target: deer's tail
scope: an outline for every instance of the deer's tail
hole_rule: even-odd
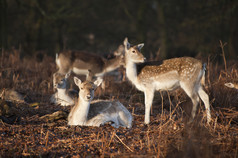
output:
[[[204,63],[202,67],[202,72],[201,83],[204,87],[205,85],[205,75],[206,67],[206,63]]]

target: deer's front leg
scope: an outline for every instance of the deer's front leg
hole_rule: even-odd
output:
[[[151,123],[150,122],[150,111],[152,104],[154,96],[154,90],[147,90],[144,92],[145,100],[145,119],[144,123],[147,124]]]

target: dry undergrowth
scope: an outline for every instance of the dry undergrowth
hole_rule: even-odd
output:
[[[122,83],[114,82],[114,77],[110,76],[106,76],[106,83],[107,89],[104,93],[98,90],[96,97],[107,99],[119,99],[133,114],[134,118],[133,127],[129,129],[120,128],[116,129],[108,125],[103,126],[99,128],[93,127],[73,127],[67,126],[66,116],[63,115],[57,119],[53,120],[42,119],[45,115],[60,111],[64,113],[68,113],[71,107],[62,107],[49,104],[49,97],[53,93],[52,86],[52,73],[56,70],[53,57],[44,56],[43,61],[38,61],[37,57],[29,59],[26,58],[20,59],[19,51],[13,50],[10,52],[5,52],[0,59],[0,88],[14,88],[30,97],[35,102],[27,104],[8,103],[1,100],[0,104],[1,108],[0,131],[0,157],[20,157],[24,156],[35,157],[69,157],[73,156],[94,157],[157,157],[238,157],[238,124],[238,91],[234,89],[230,89],[224,86],[225,82],[234,81],[238,79],[238,67],[237,63],[227,62],[227,70],[215,63],[208,63],[207,76],[207,84],[206,89],[210,98],[212,118],[213,119],[210,125],[206,124],[204,105],[199,106],[197,116],[195,120],[192,124],[187,124],[186,121],[188,117],[191,103],[184,93],[180,90],[173,92],[157,92],[154,99],[153,107],[151,117],[151,123],[147,126],[143,124],[144,118],[144,98],[143,93],[137,91],[131,84],[126,81]]]

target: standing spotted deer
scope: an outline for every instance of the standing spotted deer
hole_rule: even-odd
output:
[[[88,76],[88,70],[91,70],[91,72],[94,76],[98,78],[102,78],[104,74],[112,71],[118,68],[122,65],[124,65],[124,50],[120,45],[116,52],[114,53],[115,57],[111,59],[106,59],[101,56],[94,54],[86,52],[80,51],[65,51],[58,54],[56,54],[56,64],[58,68],[59,68],[57,72],[53,74],[53,84],[55,89],[56,84],[63,78],[65,74],[71,71],[75,74],[78,75],[84,75]]]
[[[95,88],[101,84],[102,80],[101,78],[97,79],[94,83],[89,81],[80,82],[82,81],[76,77],[74,77],[75,84],[80,88],[79,94],[78,101],[73,108],[72,108],[68,117],[68,125],[92,126],[99,126],[104,124],[108,122],[113,122],[112,126],[117,127],[122,126],[124,127],[131,128],[133,118],[131,114],[119,101],[99,100],[92,101],[92,100],[94,96],[94,92]]]
[[[161,63],[144,63],[145,58],[140,51],[145,44],[140,44],[133,46],[130,45],[127,38],[124,41],[125,50],[126,74],[127,78],[135,85],[138,90],[144,92],[145,100],[145,119],[144,121],[147,125],[150,121],[150,111],[154,96],[154,92],[160,90],[174,90],[180,87],[184,90],[187,95],[191,98],[193,105],[191,115],[192,117],[191,122],[194,118],[196,113],[197,106],[199,101],[199,96],[205,105],[207,116],[207,122],[209,123],[211,119],[210,111],[209,98],[205,91],[203,89],[201,84],[205,82],[205,66],[198,60],[190,57],[186,57],[176,58],[165,60]]]

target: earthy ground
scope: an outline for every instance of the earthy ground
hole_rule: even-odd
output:
[[[109,125],[105,125],[101,127],[71,127],[67,125],[67,117],[70,107],[63,107],[49,104],[49,97],[53,94],[52,83],[52,73],[56,71],[54,60],[53,58],[45,56],[42,60],[37,56],[33,58],[21,58],[17,49],[10,52],[5,52],[0,58],[0,88],[14,88],[27,96],[32,100],[29,104],[15,103],[11,103],[0,100],[1,111],[0,120],[0,157],[106,157],[200,157],[206,158],[215,157],[238,157],[238,90],[228,88],[224,86],[225,82],[236,81],[238,78],[238,61],[227,61],[227,70],[225,70],[224,65],[214,62],[206,61],[208,64],[205,90],[209,94],[211,107],[212,119],[210,126],[206,122],[206,117],[203,102],[198,108],[198,112],[196,118],[192,124],[187,124],[191,107],[191,102],[187,96],[180,90],[173,92],[157,92],[154,99],[151,115],[151,122],[148,126],[143,124],[144,118],[144,98],[143,93],[139,92],[127,81],[119,82],[117,76],[106,75],[106,91],[104,92],[99,88],[96,93],[96,98],[105,99],[114,99],[119,100],[132,112],[134,119],[132,129],[127,129],[121,128],[115,129]],[[48,115],[58,111],[57,117],[48,117]]]

